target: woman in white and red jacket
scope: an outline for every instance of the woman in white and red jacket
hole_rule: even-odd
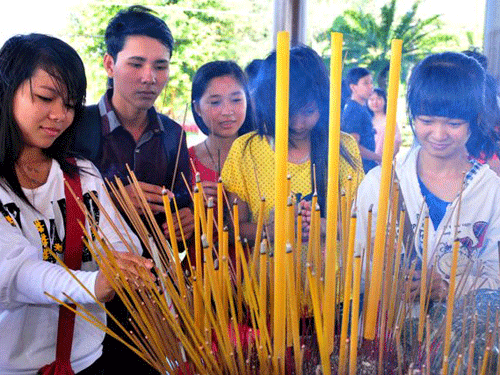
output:
[[[84,289],[53,257],[54,253],[68,264],[74,260],[82,265],[74,267],[74,273],[81,283],[101,301],[108,301],[115,292],[87,248],[82,248],[78,222],[72,217],[77,217],[79,210],[69,192],[65,192],[64,179],[75,182],[74,187],[81,187],[81,197],[103,234],[116,251],[114,255],[122,269],[132,270],[136,267],[152,268],[151,262],[127,252],[127,247],[112,228],[111,222],[121,227],[103,187],[103,182],[96,168],[88,161],[68,157],[68,148],[74,128],[80,124],[86,87],[86,81],[83,64],[73,48],[56,38],[38,34],[15,36],[8,40],[0,51],[0,373],[4,375],[17,374],[35,374],[39,369],[55,360],[58,337],[58,323],[63,315],[59,306],[45,292],[68,303],[67,295],[83,305],[101,321],[105,323],[105,313]],[[76,317],[73,328],[64,320],[59,336],[72,337],[66,347],[70,352],[64,362],[77,373],[100,374],[102,366],[97,363],[101,355],[104,333],[80,317]],[[90,192],[95,193],[110,216],[109,221],[90,198]],[[140,242],[130,233],[131,245],[140,250]]]

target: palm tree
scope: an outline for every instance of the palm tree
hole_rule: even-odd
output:
[[[448,46],[457,39],[453,36],[440,33],[441,24],[440,15],[435,15],[429,18],[423,19],[418,18],[417,13],[420,1],[418,0],[412,5],[411,9],[398,19],[396,19],[396,0],[392,0],[382,7],[378,18],[361,10],[346,10],[342,16],[337,17],[330,28],[319,34],[316,39],[319,43],[329,40],[331,32],[343,32],[344,44],[344,72],[354,66],[362,66],[372,71],[377,78],[379,86],[385,88],[390,56],[390,43],[392,39],[403,39],[401,81],[405,80],[409,70],[414,64],[430,53],[435,52]],[[322,54],[330,50],[327,46]],[[325,58],[329,60],[329,55]]]

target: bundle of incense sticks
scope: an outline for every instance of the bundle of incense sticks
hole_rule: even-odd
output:
[[[335,301],[326,301],[324,270],[319,235],[316,231],[319,221],[317,217],[312,220],[311,237],[306,250],[297,239],[301,235],[300,218],[295,223],[292,203],[289,199],[285,221],[289,240],[285,256],[286,288],[286,315],[285,357],[275,357],[272,321],[276,307],[273,303],[273,250],[265,238],[255,248],[256,256],[247,256],[251,251],[247,242],[238,237],[237,223],[234,232],[236,258],[232,265],[229,254],[229,230],[223,227],[221,240],[214,244],[214,224],[224,225],[215,221],[213,200],[203,202],[202,193],[196,187],[193,192],[195,219],[196,258],[182,264],[177,242],[167,240],[155,221],[135,178],[131,173],[131,182],[142,202],[145,215],[141,218],[120,181],[110,184],[111,194],[155,260],[156,283],[147,278],[131,279],[118,268],[114,260],[112,247],[88,214],[91,230],[86,236],[86,244],[131,314],[134,330],[126,333],[128,341],[124,343],[161,373],[205,374],[234,373],[247,374],[316,373],[320,367],[322,373],[421,373],[432,374],[441,369],[458,373],[498,373],[496,360],[491,360],[494,343],[498,342],[498,305],[491,307],[482,332],[466,333],[452,343],[453,292],[449,295],[446,315],[434,316],[421,313],[418,318],[411,316],[412,307],[423,302],[409,295],[409,283],[403,275],[402,267],[413,271],[415,266],[406,256],[402,258],[402,230],[397,231],[398,219],[404,221],[404,212],[397,212],[397,185],[393,183],[387,232],[388,236],[383,286],[375,340],[366,340],[360,334],[366,322],[366,313],[358,314],[360,303],[360,286],[363,259],[369,265],[370,253],[356,254],[354,250],[356,216],[339,214],[339,227],[344,229],[339,242],[338,279]],[[340,328],[333,333],[334,350],[328,351],[324,318],[337,303],[336,321]],[[77,304],[76,313],[118,339],[123,340],[92,316],[83,306]],[[174,220],[170,208],[170,198],[164,194],[170,238],[175,238]],[[425,305],[429,303],[428,285],[422,285],[421,290]],[[460,303],[472,311],[473,300]],[[234,221],[238,218],[237,205],[232,205]],[[107,216],[96,197],[92,197],[103,214]],[[455,278],[458,294],[462,278]],[[121,233],[125,243],[131,233]],[[365,267],[364,274],[370,276],[370,267]],[[305,262],[299,251],[307,251]],[[484,345],[477,345],[482,334]],[[457,255],[458,241],[453,252]],[[476,359],[478,350],[484,351]],[[467,346],[465,339],[474,344]],[[129,248],[132,253],[140,250]]]
[[[479,294],[456,299],[464,292],[464,280],[471,270],[466,269],[457,277],[458,240],[455,242],[449,292],[447,303],[430,305],[430,287],[425,281],[421,283],[419,298],[410,294],[410,283],[416,266],[404,252],[405,211],[398,204],[399,189],[394,180],[389,159],[385,206],[386,215],[378,214],[376,240],[360,253],[355,248],[357,218],[350,208],[355,206],[355,193],[351,185],[338,192],[338,166],[329,171],[329,182],[336,181],[337,191],[329,185],[327,207],[327,235],[324,243],[320,234],[320,212],[315,195],[312,203],[313,211],[308,241],[302,239],[302,212],[295,217],[296,207],[288,183],[283,183],[284,210],[274,220],[282,224],[281,249],[277,239],[271,244],[262,236],[264,223],[259,215],[255,245],[240,237],[238,204],[228,202],[220,179],[217,191],[217,214],[212,199],[205,199],[202,184],[198,181],[192,192],[194,219],[194,254],[188,254],[184,232],[179,226],[181,241],[167,240],[153,215],[133,173],[129,179],[141,203],[140,209],[134,206],[120,180],[108,184],[117,211],[123,214],[154,259],[156,282],[147,277],[132,278],[117,267],[111,245],[81,204],[91,228],[84,241],[131,314],[134,330],[125,333],[128,339],[125,344],[161,373],[166,374],[412,374],[461,373],[500,374],[500,355],[495,359],[498,336],[500,301],[492,299],[487,309],[476,310]],[[176,238],[176,222],[181,223],[175,197],[171,198],[164,192],[164,202],[169,238]],[[76,313],[118,339],[122,340],[96,319],[83,306],[77,305]],[[339,34],[333,36],[336,47],[333,60],[339,61]],[[371,209],[368,214],[367,238],[371,240]],[[428,217],[422,213],[424,224],[424,236],[428,236]],[[106,214],[96,197],[92,197],[102,213]],[[131,233],[121,233],[126,244]],[[422,280],[432,279],[433,268],[428,266],[430,275]],[[366,282],[364,291],[360,290],[362,276]],[[415,305],[419,307],[419,316],[413,314]],[[138,253],[140,249],[129,248],[131,252]],[[229,214],[224,217],[224,205]]]

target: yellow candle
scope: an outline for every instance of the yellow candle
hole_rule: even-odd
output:
[[[286,185],[288,150],[289,92],[289,57],[290,41],[288,32],[283,31],[278,33],[277,40],[276,85],[276,90],[275,145],[275,219],[274,228],[275,240],[274,247],[275,267],[274,300],[274,358],[284,358],[285,354],[286,291],[285,248],[286,244],[285,229],[285,220],[280,219],[285,217],[286,209],[286,191],[282,188]],[[284,366],[284,360],[281,365]]]
[[[297,295],[298,301],[302,301],[302,294],[305,290],[301,287],[305,285],[302,281],[302,271],[304,266],[302,263],[303,255],[302,250],[303,252],[302,245],[302,221],[303,219],[302,214],[302,210],[300,209],[297,216],[296,243],[295,247],[296,251],[295,258],[296,264],[300,265],[296,269],[296,276],[295,276],[299,286],[297,289]]]
[[[176,272],[177,281],[179,286],[182,297],[184,298],[187,296],[186,291],[179,253],[178,249],[178,245],[176,239],[175,231],[172,214],[170,206],[170,200],[167,194],[167,190],[163,188],[162,194],[163,202],[166,215],[166,219],[169,232],[170,240],[174,257]]]
[[[199,172],[197,172],[195,176],[196,186],[198,188],[199,192],[198,199],[199,199],[201,203],[199,207],[199,212],[201,223],[202,228],[202,232],[205,234],[207,233],[206,220],[206,216],[204,206],[205,206],[204,201],[205,194],[204,193]]]
[[[286,230],[286,235],[287,241],[290,245],[294,243],[295,231],[295,208],[293,204],[292,197],[291,195],[288,196],[287,205]]]
[[[421,343],[423,339],[424,326],[425,322],[426,311],[427,291],[427,268],[428,246],[429,218],[429,217],[427,214],[424,220],[424,236],[423,241],[422,264],[421,274],[420,299],[420,314],[419,318],[418,339],[419,343]]]
[[[401,210],[399,214],[399,232],[398,239],[396,247],[396,253],[393,279],[393,285],[391,290],[391,294],[390,307],[388,315],[388,325],[391,329],[394,323],[394,318],[396,311],[396,297],[398,292],[399,284],[399,277],[401,257],[401,253],[404,231],[403,229],[405,224],[405,211]],[[368,280],[367,276],[364,280]]]
[[[259,321],[259,325],[261,329],[265,329],[267,321],[267,240],[263,239],[260,245],[260,264],[259,271],[260,275],[259,278],[259,314],[260,318]]]
[[[187,259],[188,260],[189,268],[191,268],[191,261],[188,253],[188,249],[182,226],[181,224],[179,227],[182,240],[184,247],[184,255]],[[176,216],[179,223],[181,223],[181,220],[175,196],[172,196],[172,201],[174,205]]]
[[[292,339],[294,351],[294,356],[296,367],[296,374],[301,373],[301,358],[299,325],[298,302],[296,292],[296,284],[292,246],[287,243],[286,254],[286,266],[288,293],[287,291],[288,298],[288,302],[290,314],[289,314],[291,325]]]
[[[451,333],[453,312],[455,292],[456,275],[458,260],[458,255],[460,244],[459,240],[455,240],[454,242],[452,263],[450,273],[448,297],[447,302],[446,318],[445,335],[445,341],[443,354],[444,358],[448,358],[450,350],[451,344]],[[443,366],[443,374],[447,374],[448,370],[448,362],[444,361]]]
[[[348,243],[348,232],[350,212],[347,207],[347,203],[346,198],[345,189],[341,188],[340,207],[340,219],[341,237],[340,235],[341,241],[341,248],[342,252],[341,257],[342,261],[342,265],[345,266],[345,261],[347,257]],[[342,268],[345,269],[345,267]]]
[[[316,275],[318,283],[321,287],[325,286],[321,283],[322,278],[323,266],[323,260],[321,244],[321,219],[320,206],[316,202],[313,213],[314,213],[313,217],[315,222],[315,228],[314,237],[315,247],[314,245],[315,251],[314,258],[315,266],[317,271]],[[324,287],[320,291],[320,303],[324,303],[323,299],[324,291]]]
[[[314,241],[316,232],[317,231],[316,224],[316,220],[314,220],[315,216],[315,209],[317,202],[318,198],[316,192],[314,192],[311,202],[311,207],[309,232],[308,245],[307,263],[313,264],[313,258],[315,251],[316,242]],[[316,265],[314,265],[314,269],[316,270]]]
[[[228,228],[224,226],[223,230],[222,245],[222,256],[220,257],[219,266],[221,279],[220,285],[222,289],[223,299],[224,311],[228,311],[228,303],[229,303],[228,299],[233,298],[233,296],[227,293],[227,289],[226,284],[231,285],[231,279],[229,271],[229,258],[228,254],[229,240],[229,235]]]
[[[213,297],[216,302],[218,310],[221,310],[221,292],[219,288],[218,281],[216,278],[215,268],[212,253],[212,246],[208,240],[205,235],[202,235],[202,245],[206,262],[205,273],[205,284],[209,284],[208,289],[213,295]],[[209,309],[211,305],[205,303],[205,309]]]
[[[460,370],[463,358],[463,355],[461,354],[459,354],[457,358],[457,362],[455,368],[454,375],[458,375]],[[426,368],[430,368],[429,366]]]
[[[313,305],[314,321],[320,356],[322,367],[323,375],[331,374],[330,363],[330,355],[327,354],[326,349],[323,330],[322,331],[323,325],[322,318],[321,309],[319,301],[319,296],[318,287],[316,283],[316,278],[311,271],[311,267],[308,265],[306,270],[307,274],[307,279],[310,285],[312,305]]]
[[[360,292],[361,270],[361,257],[358,255],[356,255],[354,261],[354,271],[353,294],[352,314],[351,321],[352,321],[351,328],[350,355],[350,359],[349,368],[350,368],[349,375],[356,375],[357,359],[358,333],[359,308],[360,300]]]
[[[289,174],[287,175],[286,184],[286,196],[289,197],[291,193],[291,175]]]
[[[356,221],[356,216],[354,213],[350,219],[348,251],[348,257],[345,266],[344,298],[342,322],[340,343],[339,360],[339,373],[346,373],[347,357],[347,348],[346,344],[349,322],[349,318],[351,295],[353,260],[355,239]],[[353,313],[358,314],[355,310]]]
[[[213,235],[214,213],[214,206],[213,197],[209,197],[207,204],[207,231],[206,238],[208,245],[210,249],[209,253],[210,259],[207,259],[205,254],[205,261],[210,263],[212,270],[214,269],[213,262],[213,254],[214,242]],[[212,289],[218,288],[218,285],[212,285]],[[203,235],[202,238],[202,247],[205,248],[203,241]],[[204,278],[207,278],[206,274]]]
[[[201,331],[203,331],[203,323],[202,308],[203,302],[202,297],[199,292],[203,286],[202,281],[202,258],[200,222],[199,213],[199,203],[200,201],[198,195],[200,194],[199,190],[195,186],[194,191],[194,214],[195,226],[194,230],[195,252],[195,268],[196,266],[195,275],[195,280],[197,280],[192,282],[199,285],[198,289],[195,287],[193,287],[194,300],[194,314],[196,323],[196,327]]]
[[[480,374],[482,375],[486,375],[488,367],[488,361],[491,350],[492,349],[488,346],[487,346],[484,353],[482,365]]]
[[[365,261],[365,297],[369,296],[369,285],[366,281],[370,279],[371,263],[371,247],[372,249],[371,242],[372,244],[371,237],[373,209],[373,204],[371,204],[368,211],[368,215],[366,232],[367,232],[366,238]],[[363,318],[362,316],[363,327],[366,323],[367,309],[363,307]],[[400,231],[401,233],[404,231]]]
[[[236,281],[235,279],[237,298],[237,305],[238,323],[241,323],[242,313],[243,290],[242,289],[242,278],[241,257],[242,251],[238,250],[242,247],[239,229],[239,213],[237,200],[235,200],[233,204],[233,211],[234,239],[236,255],[235,259],[237,263],[234,265],[236,273]]]
[[[257,225],[256,235],[254,245],[252,273],[255,274],[256,270],[256,266],[258,261],[258,254],[260,253],[259,248],[261,241],[263,228],[263,224],[265,204],[265,197],[262,197],[258,216]]]
[[[224,225],[223,224],[223,187],[222,180],[219,176],[217,187],[217,221],[218,239],[218,243],[219,261],[220,259],[222,246],[223,230]]]
[[[203,251],[204,260],[203,267],[203,276],[204,274],[203,282],[199,282],[199,284],[203,289],[203,308],[204,322],[203,320],[204,327],[205,339],[208,343],[211,339],[211,335],[208,333],[212,331],[211,330],[209,315],[209,309],[211,309],[211,291],[210,278],[208,274],[213,271],[213,259],[208,259],[212,257],[211,250],[211,246],[210,246],[206,236],[203,234],[201,239]]]
[[[377,218],[372,271],[370,282],[370,291],[367,303],[367,308],[370,312],[366,317],[366,324],[364,332],[364,337],[369,340],[374,340],[376,333],[377,314],[382,286],[382,278],[385,243],[385,234],[388,210],[389,194],[390,189],[396,120],[396,114],[401,64],[402,44],[402,40],[392,40],[388,90],[387,111],[387,121],[384,140],[384,145],[382,159],[381,184],[378,205],[378,214]]]
[[[206,236],[208,241],[211,248],[213,248],[214,243],[213,242],[213,230],[214,218],[214,214],[213,210],[214,206],[213,198],[211,196],[208,200],[207,205],[207,231]]]

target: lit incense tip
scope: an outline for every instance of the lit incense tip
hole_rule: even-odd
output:
[[[265,255],[267,252],[267,241],[268,240],[264,239],[261,241],[260,248],[260,253],[261,255]]]
[[[214,201],[213,197],[209,197],[208,199],[207,206],[209,208],[213,208],[214,206]]]
[[[205,234],[203,234],[201,235],[202,247],[205,249],[209,247],[208,239],[207,238]]]

